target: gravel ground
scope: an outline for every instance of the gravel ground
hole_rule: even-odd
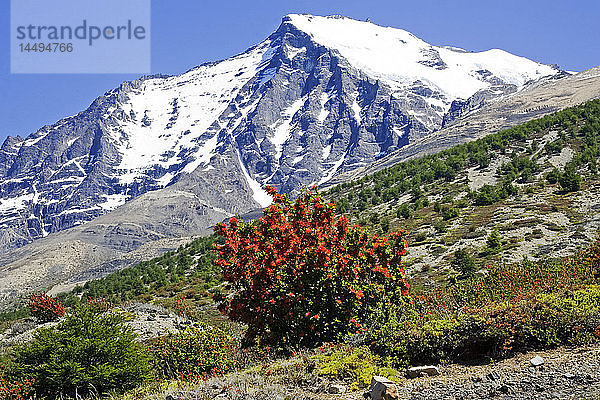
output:
[[[425,377],[413,379],[399,378],[396,383],[400,400],[427,400],[514,399],[541,400],[561,399],[576,400],[600,400],[600,345],[591,347],[565,348],[520,354],[513,358],[484,365],[461,365],[455,364],[439,367],[440,375],[435,377]],[[340,394],[330,394],[330,385],[337,383],[323,380],[310,388],[284,383],[274,384],[262,376],[245,373],[212,379],[199,387],[160,390],[149,396],[133,396],[132,399],[163,400],[169,395],[175,400],[330,400],[364,400],[363,394],[366,389]],[[530,360],[536,356],[541,356],[544,361],[543,366],[531,367]]]
[[[441,375],[437,377],[430,377],[398,381],[399,399],[423,400],[428,399],[504,399],[584,399],[589,400],[600,399],[600,346],[571,349],[564,348],[548,351],[520,354],[513,358],[487,365],[473,366],[452,365],[440,368]],[[532,367],[529,362],[536,354],[544,358],[544,365],[537,367]]]

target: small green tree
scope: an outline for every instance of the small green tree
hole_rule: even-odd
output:
[[[477,267],[475,260],[471,254],[465,249],[459,249],[454,253],[454,257],[451,263],[452,268],[460,272],[464,275],[471,275],[476,271]]]
[[[397,210],[396,213],[397,218],[402,218],[407,219],[411,217],[412,215],[412,211],[408,205],[409,204],[403,203],[405,204],[400,205]]]
[[[566,192],[572,192],[580,190],[581,180],[581,176],[577,173],[573,167],[567,167],[564,172],[560,176],[558,180],[560,187]]]
[[[491,252],[496,253],[500,251],[502,247],[502,239],[498,231],[495,230],[494,229],[488,237],[486,242],[487,246]]]
[[[382,218],[380,221],[380,226],[381,230],[383,233],[387,233],[389,231],[390,227],[390,222],[388,218]]]
[[[559,170],[556,168],[553,169],[553,170],[549,172],[546,176],[546,181],[547,179],[548,183],[553,184],[557,183],[561,175]]]
[[[443,206],[442,209],[442,216],[443,220],[450,220],[455,218],[458,217],[459,213],[458,209],[454,207],[448,206]]]
[[[20,375],[28,379],[35,378],[34,389],[39,397],[87,396],[92,393],[103,394],[115,389],[123,391],[134,387],[151,377],[151,359],[136,340],[136,335],[131,328],[123,325],[124,317],[111,312],[100,314],[88,306],[78,306],[54,328],[41,328],[36,332],[33,340],[18,347],[15,352],[15,361]]]

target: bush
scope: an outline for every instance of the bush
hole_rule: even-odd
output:
[[[103,394],[111,390],[127,390],[151,377],[151,359],[141,348],[132,329],[122,324],[124,317],[113,313],[99,314],[88,307],[78,306],[54,328],[42,328],[35,332],[33,340],[18,347],[15,351],[15,362],[20,376],[34,381],[34,388],[38,396],[85,396],[95,392]]]
[[[547,155],[559,154],[564,146],[562,139],[558,139],[552,142],[547,143],[544,147],[545,151]]]
[[[442,216],[443,220],[449,220],[458,217],[459,213],[458,209],[457,209],[453,207],[443,206],[442,209]]]
[[[553,169],[553,170],[548,173],[547,172],[546,179],[550,184],[556,184],[558,181],[561,175],[559,170],[556,168]]]
[[[474,203],[481,206],[490,205],[495,203],[517,193],[517,188],[513,186],[509,180],[505,180],[505,181],[501,183],[496,185],[492,185],[484,184],[478,191],[473,194]]]
[[[10,376],[12,371],[4,364],[0,364],[0,400],[23,400],[32,398],[33,394],[33,390],[32,386],[34,382],[28,379],[18,380]]]
[[[499,252],[502,248],[502,239],[498,231],[494,230],[493,230],[486,240],[486,243],[489,250],[494,253]]]
[[[254,222],[244,223],[232,218],[228,227],[219,223],[214,230],[225,239],[225,244],[217,246],[218,256],[216,263],[221,266],[225,280],[235,289],[232,298],[222,302],[219,307],[232,320],[247,323],[246,339],[260,338],[263,342],[283,348],[307,347],[338,339],[346,333],[360,331],[370,308],[376,304],[407,293],[408,285],[404,280],[404,271],[401,259],[406,252],[405,230],[394,233],[387,239],[371,235],[357,226],[350,227],[347,218],[335,214],[333,204],[325,203],[318,192],[308,191],[300,195],[293,203],[272,188],[267,187],[275,202],[265,210],[263,217]]]
[[[33,295],[29,297],[28,307],[30,310],[32,315],[40,322],[48,322],[56,320],[65,315],[65,308],[58,299],[43,294],[38,295]]]
[[[387,362],[380,357],[373,354],[367,346],[351,347],[344,345],[339,345],[327,354],[318,355],[317,358],[319,360],[317,372],[320,375],[328,376],[343,380],[351,379],[349,390],[355,390],[361,387],[367,387],[371,380],[374,375],[385,377],[389,379],[394,379],[398,372],[392,368],[389,361]]]
[[[160,378],[194,380],[228,372],[233,369],[235,361],[235,354],[239,343],[230,335],[221,329],[206,325],[201,325],[200,327],[194,326],[189,327],[184,330],[154,340],[150,348],[155,360],[156,370]]]
[[[464,275],[470,275],[474,273],[477,268],[474,258],[464,249],[459,249],[454,253],[454,257],[451,264],[452,268],[460,272]]]
[[[393,357],[396,366],[453,361],[484,357],[505,357],[521,351],[554,347],[560,345],[580,345],[600,342],[600,240],[568,260],[524,261],[519,264],[503,264],[487,267],[489,272],[485,277],[471,277],[460,281],[454,286],[414,291],[409,299],[403,303],[378,308],[373,315],[367,340],[374,343],[378,353]]]
[[[476,205],[489,205],[493,204],[499,200],[499,198],[495,189],[495,186],[485,184],[475,193],[474,197],[474,201]]]
[[[436,231],[436,232],[441,234],[447,232],[447,228],[446,225],[443,220],[441,220],[434,223],[434,228]]]
[[[403,204],[396,210],[396,214],[397,218],[402,218],[407,219],[411,217],[412,215],[412,211],[408,205],[409,204]]]
[[[558,180],[560,187],[566,192],[572,192],[580,190],[581,180],[581,176],[572,168],[565,168],[565,170],[560,176]]]

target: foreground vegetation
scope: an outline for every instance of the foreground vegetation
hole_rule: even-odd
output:
[[[273,357],[284,357],[328,340],[337,341],[292,357],[297,368],[333,378],[351,374],[354,388],[364,385],[373,373],[394,377],[396,371],[409,365],[507,357],[519,351],[600,342],[600,240],[569,259],[488,266],[485,274],[464,274],[444,287],[408,291],[399,268],[394,279],[383,260],[393,261],[397,268],[405,246],[402,238],[398,253],[394,249],[394,237],[391,242],[349,228],[345,249],[354,249],[346,260],[331,254],[335,260],[349,267],[350,276],[324,268],[321,275],[314,264],[294,287],[285,286],[283,277],[267,280],[263,277],[295,270],[309,262],[317,262],[326,253],[321,242],[329,240],[324,225],[340,233],[348,228],[318,193],[308,192],[293,203],[281,198],[265,212],[263,229],[259,222],[244,224],[233,218],[228,228],[220,224],[218,231],[227,238],[219,248],[226,279],[239,283],[236,311],[232,316],[247,322],[246,336],[257,340],[257,344],[241,346],[241,338],[229,330],[199,322],[163,337],[140,343],[132,330],[123,324],[126,317],[103,300],[92,298],[82,304],[76,304],[62,317],[64,310],[57,300],[42,296],[32,296],[30,310],[42,321],[59,320],[57,325],[37,329],[33,340],[11,349],[2,366],[0,391],[5,399],[21,399],[34,394],[38,397],[75,396],[123,391],[154,379],[200,382],[208,377],[238,370],[253,370],[268,375],[264,365],[273,366]],[[270,262],[272,254],[252,245],[251,231],[273,232],[275,236],[263,235],[267,247],[275,238],[285,241],[298,236],[282,234],[286,229],[294,233],[299,226],[312,228],[301,236],[304,246],[277,249],[286,259]],[[383,285],[390,279],[399,283],[401,290],[388,296],[376,289],[378,275],[372,271],[380,271]],[[249,266],[237,251],[242,244],[256,260],[253,270],[238,270],[239,276],[231,275],[231,269]],[[305,318],[298,317],[298,323],[280,324],[275,317],[297,309]],[[312,291],[323,287],[325,299],[311,303],[303,283]],[[354,281],[355,268],[367,273]],[[231,308],[232,303],[225,299],[220,302]],[[258,320],[254,314],[268,312]],[[328,307],[341,312],[328,314]],[[361,251],[371,246],[373,253]],[[269,315],[272,323],[264,324]]]

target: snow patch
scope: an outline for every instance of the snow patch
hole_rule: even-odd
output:
[[[102,195],[107,200],[102,203],[97,204],[99,207],[106,211],[111,211],[124,204],[127,200],[127,196],[123,194],[114,194],[110,195]]]
[[[44,138],[48,135],[49,131],[45,131],[47,132],[38,132],[36,137],[29,139],[25,140],[22,145],[22,147],[30,147],[34,145],[38,142]]]
[[[245,179],[248,185],[253,193],[252,197],[260,206],[264,208],[271,204],[272,199],[270,195],[265,191],[257,181],[250,176],[246,167],[243,163],[241,155],[238,148],[236,146],[236,151],[241,168]]]
[[[286,54],[289,60],[293,60],[297,55],[306,51],[306,47],[297,48],[289,46],[285,46]]]
[[[331,97],[330,93],[324,92],[323,93],[322,91],[320,101],[321,99],[321,110],[317,118],[320,123],[323,123],[328,116],[331,110],[327,110],[325,106]]]
[[[34,193],[27,194],[11,198],[0,199],[0,213],[3,213],[9,211],[13,212],[27,208],[27,203],[28,203],[34,200]]]
[[[347,153],[343,153],[345,154],[338,160],[334,163],[332,167],[328,170],[326,174],[318,183],[318,185],[321,185],[329,181],[335,174],[339,168],[343,163],[344,162],[347,155]]]
[[[275,125],[275,131],[272,137],[268,138],[275,147],[276,152],[275,157],[278,161],[280,159],[282,152],[283,144],[289,139],[291,132],[291,122],[294,116],[300,109],[306,101],[306,96],[302,97],[293,102],[291,106],[290,106],[281,113],[281,117]]]
[[[206,136],[210,127],[228,107],[229,102],[223,99],[234,99],[242,87],[256,75],[275,53],[275,48],[270,47],[271,42],[267,40],[247,52],[220,62],[203,65],[178,76],[143,80],[139,88],[129,92],[127,101],[116,105],[127,115],[133,113],[136,117],[123,120],[109,131],[122,157],[118,170],[117,177],[122,184],[129,184],[157,165],[168,170],[170,166],[184,162],[180,154],[189,154],[192,150],[194,161],[186,165],[183,172],[191,172],[201,165],[207,164],[214,153],[218,138],[218,131]]]
[[[99,205],[87,208],[73,208],[65,210],[58,214],[57,215],[57,216],[73,214],[86,213],[90,211],[96,211],[100,209],[102,209],[98,206]]]
[[[294,165],[298,163],[304,159],[306,154],[302,154],[304,155],[297,156],[292,160],[292,164]]]
[[[332,144],[329,144],[323,148],[322,151],[322,160],[326,160],[329,156],[331,152],[332,148]]]

